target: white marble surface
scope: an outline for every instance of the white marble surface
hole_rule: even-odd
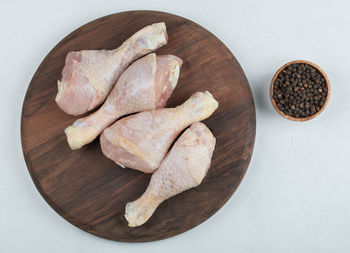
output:
[[[294,253],[299,252],[350,252],[350,169],[349,161],[350,128],[350,84],[349,80],[350,56],[350,1],[323,0],[271,1],[152,1],[85,1],[81,0],[67,1],[10,1],[0,0],[0,68],[1,72],[0,113],[0,154],[1,158],[0,181],[0,252],[153,252],[236,252]],[[39,64],[52,47],[74,29],[96,18],[117,12],[134,9],[149,9],[165,11],[180,15],[201,24],[223,41],[235,55],[241,64],[252,87],[257,107],[257,132],[254,153],[248,172],[236,193],[220,211],[203,224],[181,235],[162,241],[138,244],[119,243],[98,238],[80,230],[68,223],[53,211],[38,193],[28,173],[22,154],[20,140],[20,117],[22,102],[29,82]],[[317,63],[328,73],[332,87],[331,103],[318,118],[306,123],[295,123],[284,119],[273,110],[268,97],[268,86],[274,72],[282,64],[293,59],[307,59]]]

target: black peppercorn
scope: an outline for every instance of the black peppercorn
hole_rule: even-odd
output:
[[[280,72],[273,84],[273,91],[272,98],[275,102],[277,106],[284,114],[292,116],[296,118],[302,118],[311,116],[320,111],[326,100],[328,91],[325,80],[321,73],[315,68],[309,64],[293,63]]]

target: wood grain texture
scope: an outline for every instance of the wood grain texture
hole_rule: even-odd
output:
[[[208,219],[229,199],[240,183],[250,162],[255,138],[255,107],[249,84],[239,64],[227,47],[209,32],[197,24],[178,16],[162,12],[144,11],[133,11],[114,14],[98,19],[83,26],[71,33],[54,48],[43,61],[34,75],[27,91],[23,106],[21,128],[22,148],[29,171],[36,186],[40,193],[54,210],[72,224],[88,232],[101,237],[118,241],[137,242],[157,240],[167,238],[188,230]],[[124,217],[125,204],[139,197],[147,187],[151,175],[136,171],[122,168],[103,156],[98,140],[76,151],[71,151],[64,136],[64,129],[78,118],[70,116],[59,109],[54,100],[57,90],[56,81],[60,78],[66,54],[72,50],[93,49],[112,49],[118,47],[122,42],[144,26],[161,21],[166,22],[170,43],[155,52],[159,54],[175,54],[184,60],[178,85],[168,103],[167,107],[173,107],[182,103],[195,91],[209,90],[220,103],[218,110],[208,119],[204,121],[216,137],[217,141],[210,170],[200,186],[176,196],[161,204],[149,221],[141,227],[129,228]]]

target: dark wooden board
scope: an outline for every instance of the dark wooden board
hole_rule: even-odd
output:
[[[254,143],[256,123],[254,102],[249,84],[239,64],[227,47],[208,31],[197,24],[181,17],[166,13],[150,11],[131,11],[106,16],[91,22],[77,29],[61,41],[45,58],[32,78],[23,104],[21,128],[22,147],[28,169],[39,192],[54,210],[72,224],[88,232],[101,237],[117,241],[138,242],[164,239],[186,231],[203,222],[215,213],[229,199],[240,183],[250,162]],[[57,90],[56,81],[60,78],[66,54],[72,50],[93,49],[112,49],[118,47],[122,42],[144,26],[161,21],[165,21],[170,40],[167,45],[155,52],[159,54],[174,54],[182,58],[184,62],[181,71],[179,83],[168,103],[169,108],[180,104],[196,91],[209,90],[220,103],[218,110],[204,122],[212,131],[217,141],[210,170],[200,186],[178,195],[161,204],[149,221],[141,227],[129,228],[123,215],[125,204],[139,197],[147,187],[151,175],[122,168],[103,156],[98,140],[77,151],[71,151],[64,136],[64,129],[78,118],[70,116],[59,109],[54,100]]]

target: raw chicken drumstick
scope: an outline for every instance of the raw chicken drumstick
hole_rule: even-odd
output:
[[[142,112],[122,119],[118,121],[110,127],[105,129],[100,138],[101,147],[104,155],[114,161],[119,165],[149,173],[151,173],[158,168],[169,148],[181,131],[193,123],[207,118],[218,108],[218,103],[208,91],[204,92],[196,92],[183,104],[174,108],[165,108]]]
[[[215,145],[215,138],[207,127],[202,123],[195,123],[183,133],[162,162],[158,170],[156,170],[152,176],[148,187],[144,194],[138,199],[127,204],[125,210],[125,215],[130,227],[140,226],[146,222],[152,215],[160,203],[171,197],[191,188],[198,186],[206,175],[210,166],[212,155]]]
[[[157,56],[154,52],[134,62],[129,68],[123,73],[102,107],[97,111],[84,118],[75,121],[72,126],[67,127],[65,131],[71,149],[77,149],[91,142],[107,127],[120,117],[131,113],[165,107],[166,100],[169,98],[177,84],[182,60],[176,56],[168,55]]]
[[[58,92],[56,98],[56,102],[61,109],[67,113],[73,115],[81,115],[95,108],[99,105],[103,103],[110,91],[113,87],[121,74],[132,61],[159,48],[167,43],[168,35],[167,37],[165,22],[153,24],[145,27],[133,35],[122,44],[119,48],[112,50],[90,50],[74,51],[67,54],[64,67],[62,73],[62,79],[58,83]]]

